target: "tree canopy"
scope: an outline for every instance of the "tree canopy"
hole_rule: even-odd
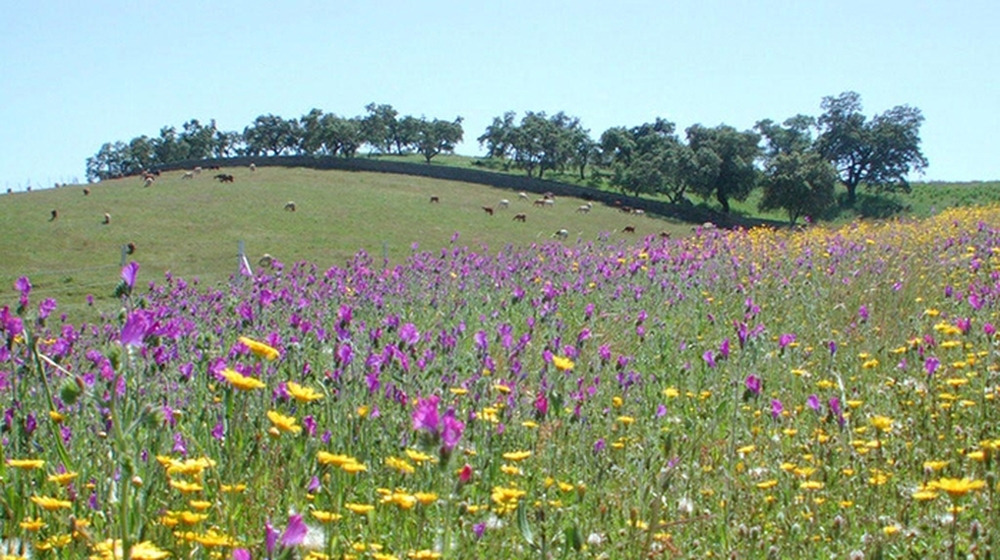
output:
[[[920,128],[924,119],[919,109],[904,104],[869,118],[863,115],[860,94],[848,92],[822,99],[820,117],[798,114],[779,123],[767,118],[757,122],[753,130],[740,131],[724,123],[712,128],[693,124],[681,138],[674,123],[661,117],[634,127],[611,126],[595,141],[577,117],[560,112],[527,111],[519,118],[512,110],[495,117],[477,139],[486,152],[485,158],[504,169],[517,168],[530,177],[544,178],[571,171],[583,182],[590,166],[594,182],[606,181],[625,194],[662,196],[674,203],[686,202],[689,193],[717,201],[723,212],[730,212],[730,200],[744,201],[755,189],[762,188],[761,210],[785,209],[792,223],[804,215],[819,215],[835,201],[829,177],[845,186],[848,204],[854,204],[860,186],[875,192],[909,191],[908,175],[926,169],[927,161],[920,149]],[[155,166],[190,159],[290,155],[352,157],[365,145],[372,154],[420,154],[428,164],[440,153],[453,153],[464,137],[462,116],[451,120],[401,115],[391,104],[367,103],[364,116],[344,117],[315,108],[299,118],[286,119],[274,114],[261,115],[241,131],[220,131],[212,119],[206,125],[194,118],[178,128],[164,125],[157,135],[105,143],[87,162],[87,179],[98,180],[134,174]]]
[[[758,171],[755,163],[761,152],[759,146],[760,136],[751,130],[741,132],[730,126],[724,124],[710,129],[700,125],[694,125],[686,130],[688,145],[693,154],[683,173],[692,191],[707,199],[714,195],[725,214],[730,211],[729,199],[733,199],[741,201],[745,200],[757,185]]]
[[[861,96],[855,92],[846,92],[834,97],[825,97],[820,107],[825,111],[818,119],[820,134],[816,142],[819,153],[834,165],[841,181],[847,189],[849,204],[854,204],[858,187],[862,185],[876,192],[911,191],[906,177],[912,172],[921,172],[929,164],[920,149],[919,131],[924,119],[919,109],[905,105],[895,107],[870,119],[862,113]]]

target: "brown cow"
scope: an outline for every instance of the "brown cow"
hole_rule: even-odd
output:
[[[494,210],[492,207],[482,206],[483,211],[487,214],[491,216],[493,216],[494,212]]]
[[[526,221],[526,214],[520,213],[522,214],[516,214],[513,219],[513,221],[527,222]]]

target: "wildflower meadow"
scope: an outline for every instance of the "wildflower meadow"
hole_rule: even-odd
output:
[[[0,558],[402,559],[407,558],[774,558],[985,557],[996,554],[1000,375],[996,313],[1000,290],[1000,207],[953,209],[920,221],[868,222],[798,231],[701,229],[688,238],[539,243],[525,248],[466,246],[458,233],[439,251],[414,250],[403,265],[386,266],[362,252],[343,267],[277,263],[210,289],[177,277],[147,278],[139,261],[120,271],[120,312],[88,324],[69,324],[54,300],[33,297],[30,277],[17,280],[18,299],[0,307],[0,407],[3,411],[0,511]]]

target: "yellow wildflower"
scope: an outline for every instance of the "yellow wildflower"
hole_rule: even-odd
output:
[[[272,361],[280,356],[279,352],[274,348],[268,345],[243,336],[239,337],[239,341],[245,346],[254,354],[259,357]]]
[[[65,472],[67,473],[62,473],[50,475],[47,480],[54,483],[62,485],[67,485],[73,480],[78,477],[78,473],[74,472]]]
[[[244,391],[249,391],[255,389],[266,387],[266,384],[256,378],[245,376],[230,368],[226,368],[220,373],[234,388]]]
[[[317,454],[317,461],[323,465],[330,465],[338,467],[349,462],[357,462],[356,459],[350,456],[342,454],[335,454],[324,451],[319,451]]]
[[[72,505],[71,501],[60,500],[56,498],[40,496],[31,496],[30,500],[43,509],[47,511],[57,511],[61,509],[69,509]]]
[[[340,468],[346,472],[354,474],[367,471],[367,466],[361,463],[355,461],[352,461],[341,464]]]
[[[411,474],[415,472],[415,467],[404,459],[393,457],[389,457],[384,460],[385,465],[404,474]]]
[[[45,460],[35,459],[8,459],[6,462],[8,466],[24,470],[29,470],[42,468],[45,464]]]
[[[953,498],[957,498],[976,490],[981,490],[986,487],[986,482],[982,480],[975,480],[967,478],[940,478],[937,480],[933,480],[928,483],[926,487],[946,492]]]
[[[312,510],[311,515],[321,523],[329,523],[340,520],[344,517],[339,514],[327,511],[319,510]]]
[[[504,453],[502,456],[506,460],[518,462],[526,459],[532,455],[532,451],[526,450],[524,451],[520,451]]]
[[[33,532],[38,531],[47,526],[41,518],[26,518],[19,523],[19,526],[24,530]]]
[[[408,449],[404,452],[410,459],[419,463],[426,462],[430,461],[431,463],[435,461],[434,457],[416,450]]]
[[[885,416],[877,415],[871,418],[870,422],[875,428],[887,433],[892,430],[893,419]]]
[[[345,509],[347,509],[352,512],[359,515],[364,515],[369,513],[375,509],[374,505],[367,504],[353,503],[345,503],[344,505]]]
[[[323,395],[315,390],[290,381],[286,383],[286,388],[289,394],[298,401],[307,403],[322,399]]]
[[[267,412],[267,416],[277,430],[284,432],[297,433],[301,432],[302,427],[297,424],[297,419],[294,417],[282,415],[276,411],[270,410]]]
[[[191,493],[200,492],[203,488],[201,484],[180,480],[170,480],[169,485],[174,488],[183,493]]]
[[[575,365],[573,361],[568,358],[563,357],[556,355],[552,355],[552,361],[553,365],[560,371],[565,371],[572,370]]]

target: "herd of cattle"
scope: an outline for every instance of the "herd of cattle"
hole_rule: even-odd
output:
[[[555,207],[557,197],[551,192],[546,192],[541,197],[532,201],[532,207],[543,209]],[[481,205],[482,211],[489,216],[494,216],[499,210],[508,210],[511,205],[511,201],[507,199],[502,199],[492,206]],[[158,170],[146,170],[140,176],[145,187],[151,187],[162,173]],[[614,206],[619,210],[630,215],[643,216],[645,211],[639,209],[633,209],[618,202]],[[182,172],[181,178],[185,180],[192,180],[203,172],[203,167],[197,167]],[[235,183],[235,175],[220,172],[213,177],[221,183]],[[593,202],[586,202],[575,209],[576,213],[589,214],[593,207]],[[552,238],[565,239],[569,238],[569,230],[562,228],[557,230],[552,234]],[[527,212],[516,212],[511,220],[523,223],[527,222],[528,216]],[[284,210],[292,212],[297,211],[297,204],[293,201],[288,201],[283,205]],[[526,203],[531,200],[527,192],[519,192],[517,196],[520,203]],[[111,224],[111,213],[104,213],[101,223],[105,225]],[[627,225],[620,230],[624,233],[635,233],[635,226]],[[59,213],[57,209],[53,209],[50,214],[49,221],[54,221],[58,219]],[[440,204],[441,200],[440,196],[430,196],[430,204]],[[134,253],[136,246],[130,241],[127,245],[129,254]],[[86,196],[91,194],[91,188],[84,188],[82,193]],[[248,168],[252,172],[256,171],[256,167],[252,162]],[[220,166],[210,166],[209,170],[220,170]],[[660,233],[664,237],[669,237],[667,233]]]

